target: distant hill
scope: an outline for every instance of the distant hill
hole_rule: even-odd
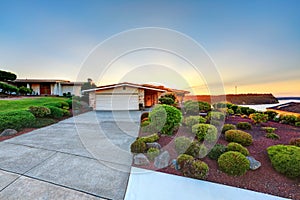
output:
[[[234,104],[243,105],[247,105],[266,104],[271,104],[278,103],[278,100],[271,94],[227,94],[226,97],[226,101]],[[195,100],[202,101],[210,103],[211,101],[211,97],[212,97],[216,100],[220,99],[220,100],[224,98],[224,96],[220,95],[219,96],[201,95],[189,95],[185,97],[185,101],[190,100]]]
[[[300,97],[275,97],[279,100],[300,100]]]

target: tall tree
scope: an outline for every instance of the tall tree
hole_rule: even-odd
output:
[[[0,70],[0,81],[12,81],[16,79],[17,78],[16,74],[9,72]]]

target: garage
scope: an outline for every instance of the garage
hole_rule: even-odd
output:
[[[106,111],[113,110],[139,110],[139,96],[136,94],[117,94],[109,95],[101,94],[97,94],[96,97],[96,110],[101,110],[103,111],[108,110]]]

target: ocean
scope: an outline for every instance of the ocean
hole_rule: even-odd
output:
[[[266,104],[250,105],[240,105],[238,106],[248,107],[252,108],[258,111],[266,111],[266,107],[267,108],[275,106],[282,104],[288,103],[291,102],[296,102],[300,103],[300,100],[291,99],[288,99],[284,100],[279,100],[279,103],[275,104]]]

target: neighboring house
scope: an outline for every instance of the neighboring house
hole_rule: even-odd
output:
[[[267,108],[268,111],[274,111],[282,115],[291,115],[300,116],[300,103],[293,102],[289,102],[289,103],[282,104],[277,106]]]
[[[83,84],[83,82],[72,82],[65,80],[60,80],[40,79],[17,79],[11,83],[19,87],[23,86],[32,89],[34,95],[52,95],[63,96],[64,94],[68,94],[68,93],[72,95],[79,96],[81,95],[81,87]]]
[[[146,84],[143,85],[124,82],[125,83],[121,83],[110,85],[106,85],[98,87],[93,89],[85,90],[82,92],[89,92],[89,101],[90,106],[95,110],[139,110],[144,108],[148,108],[158,103],[158,99],[165,93],[174,93],[177,99],[177,102],[180,103],[182,102],[185,94],[189,93],[188,91],[171,89],[170,88],[166,88],[162,86],[157,86]]]

